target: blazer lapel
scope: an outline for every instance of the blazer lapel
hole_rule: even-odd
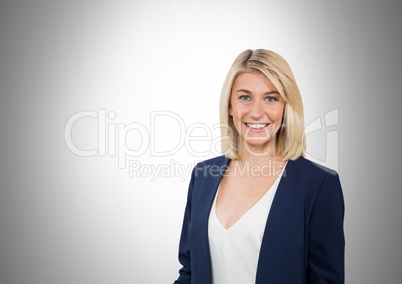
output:
[[[208,224],[209,215],[213,201],[215,197],[218,187],[230,161],[231,160],[227,158],[223,157],[214,165],[207,165],[198,173],[203,175],[198,184],[199,186],[198,194],[201,195],[196,199],[200,201],[200,210],[202,214],[200,214],[200,219],[203,220],[203,225],[207,226]]]
[[[195,188],[193,195],[193,206],[192,211],[198,213],[192,215],[193,220],[192,220],[194,231],[192,237],[197,244],[195,255],[201,260],[200,266],[202,266],[202,273],[199,274],[200,279],[199,283],[203,283],[207,284],[212,282],[212,277],[210,253],[208,231],[208,223],[211,207],[217,191],[220,182],[226,170],[230,160],[222,156],[217,162],[211,165],[203,163],[197,166],[196,179]]]
[[[303,232],[303,224],[300,220],[300,211],[302,204],[303,197],[300,191],[294,190],[297,186],[295,183],[297,173],[294,161],[289,160],[280,181],[269,213],[262,241],[257,269],[256,283],[267,283],[268,279],[274,283],[282,283],[283,275],[286,275],[287,262],[289,258],[289,254],[294,251],[294,246],[300,245],[298,236],[300,232]]]

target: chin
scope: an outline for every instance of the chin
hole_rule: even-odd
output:
[[[250,139],[242,142],[246,144],[245,145],[252,147],[269,147],[270,141],[271,140],[258,140]]]

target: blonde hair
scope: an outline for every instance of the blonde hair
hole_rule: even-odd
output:
[[[220,100],[221,143],[222,154],[231,159],[238,159],[239,140],[238,133],[235,128],[233,123],[233,119],[229,114],[230,101],[233,84],[238,75],[250,71],[250,70],[259,72],[269,79],[276,88],[285,103],[285,108],[282,126],[278,131],[275,138],[275,145],[274,154],[279,156],[285,160],[294,160],[301,156],[305,156],[305,147],[304,120],[302,99],[292,71],[286,60],[276,53],[272,51],[261,49],[247,50],[239,54],[232,65],[226,77],[222,90]]]

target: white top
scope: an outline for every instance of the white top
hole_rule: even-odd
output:
[[[230,228],[226,229],[222,225],[216,215],[215,209],[216,205],[216,198],[218,194],[219,188],[218,189],[210,212],[208,228],[210,251],[211,255],[212,273],[213,284],[254,284],[256,279],[256,273],[260,249],[267,219],[282,173],[281,174],[264,196],[235,223]]]

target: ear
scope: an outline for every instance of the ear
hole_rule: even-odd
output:
[[[228,111],[229,109],[229,115],[232,116],[233,116],[233,110],[231,106],[230,105]]]

